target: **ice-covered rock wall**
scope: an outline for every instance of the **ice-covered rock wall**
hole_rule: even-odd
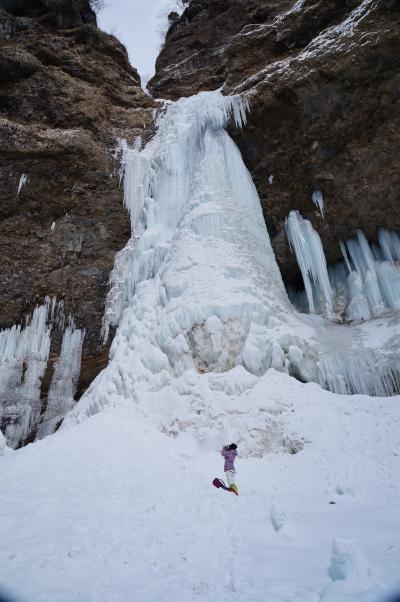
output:
[[[393,394],[398,388],[397,351],[393,328],[382,327],[376,349],[371,347],[365,332],[315,316],[298,314],[289,301],[271,246],[256,190],[238,149],[224,129],[231,114],[239,126],[245,122],[246,104],[241,97],[225,97],[218,91],[204,93],[166,105],[159,119],[157,136],[141,151],[137,140],[134,149],[125,149],[125,202],[132,219],[132,238],[116,258],[104,322],[105,336],[111,324],[118,328],[111,349],[109,366],[98,377],[68,417],[66,423],[76,422],[108,405],[134,402],[162,422],[161,416],[180,401],[187,407],[195,407],[187,424],[198,422],[215,401],[216,390],[240,404],[244,393],[256,386],[270,368],[286,372],[304,381],[315,381],[330,389],[348,393]],[[306,270],[325,278],[325,303],[330,304],[330,284],[327,278],[322,246],[315,236],[311,236],[304,265]]]
[[[0,424],[9,447],[16,447],[29,437],[40,423],[46,434],[54,432],[56,421],[50,421],[50,418],[62,419],[66,411],[70,409],[79,375],[81,351],[84,335],[83,331],[75,327],[71,317],[66,318],[62,302],[57,303],[55,298],[46,298],[43,305],[36,307],[31,316],[27,318],[25,325],[15,325],[11,328],[0,331]],[[61,354],[54,371],[46,406],[41,397],[41,387],[49,361],[51,341],[51,332],[54,325],[64,332]],[[68,324],[65,329],[66,320]]]

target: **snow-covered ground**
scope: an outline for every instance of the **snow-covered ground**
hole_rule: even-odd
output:
[[[164,435],[134,408],[107,409],[85,421],[16,452],[9,452],[0,458],[1,483],[0,510],[0,582],[21,601],[32,602],[188,602],[192,601],[223,602],[309,602],[380,601],[400,584],[400,495],[400,399],[340,396],[321,390],[317,384],[302,384],[286,375],[270,370],[256,388],[243,397],[243,412],[216,417],[204,429],[204,444],[189,431],[174,437]],[[250,449],[254,426],[246,412],[250,405],[261,417],[268,407],[276,422],[269,434],[273,450],[259,458],[240,452],[236,467],[240,497],[211,487],[214,476],[223,477],[223,461],[217,449],[231,440],[231,434],[240,426],[239,449]],[[215,436],[214,450],[208,443],[210,432]]]

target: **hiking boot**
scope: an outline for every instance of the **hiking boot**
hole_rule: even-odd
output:
[[[230,487],[231,490],[237,495],[238,495],[238,490],[236,485],[235,484],[231,484]]]

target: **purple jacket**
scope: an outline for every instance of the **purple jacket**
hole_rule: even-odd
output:
[[[225,458],[224,469],[225,473],[227,471],[234,470],[234,462],[237,455],[237,451],[235,450],[228,450],[224,448],[221,451],[221,455]]]

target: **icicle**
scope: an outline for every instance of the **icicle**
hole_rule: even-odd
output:
[[[21,191],[28,181],[28,175],[24,173],[20,176],[20,178],[17,190],[17,197],[18,197]]]
[[[375,261],[372,253],[371,248],[362,230],[357,230],[357,240],[360,248],[363,261],[365,268],[365,273],[368,271],[375,273]]]
[[[313,228],[311,222],[304,220],[298,211],[291,211],[286,222],[286,230],[289,241],[294,250],[302,275],[308,300],[310,312],[314,314],[315,308],[314,297],[312,287],[313,282],[321,294],[323,300],[324,312],[329,317],[332,313],[332,291],[329,279],[325,257],[321,241],[319,235]]]
[[[345,245],[342,240],[341,242],[340,240],[340,246],[344,259],[346,265],[349,273],[353,272],[352,271],[352,269],[348,255]]]
[[[21,360],[31,356],[40,361],[45,361],[48,359],[50,340],[50,329],[46,325],[49,309],[48,303],[39,307],[35,308],[31,320],[29,318],[25,327],[18,326],[14,326],[9,329],[0,331],[0,361],[14,360]]]
[[[312,200],[315,206],[318,208],[322,218],[324,219],[324,201],[323,194],[321,190],[314,190],[312,196]]]
[[[364,280],[367,270],[375,273],[375,263],[370,246],[364,234],[361,230],[357,230],[357,239],[350,239],[347,243],[347,245],[350,255],[358,273]]]
[[[139,283],[154,277],[163,261],[177,226],[190,205],[191,179],[198,166],[194,160],[200,150],[197,146],[207,129],[215,132],[223,130],[232,116],[237,127],[245,125],[249,102],[246,96],[224,96],[219,92],[199,94],[195,97],[181,100],[179,110],[175,104],[168,105],[168,110],[160,115],[158,121],[159,134],[143,151],[138,148],[131,149],[121,144],[124,187],[124,202],[130,214],[133,235],[127,246],[118,254],[110,280],[111,289],[107,299],[106,308],[102,326],[102,339],[107,340],[110,326],[117,325],[125,308],[130,305]],[[187,124],[179,121],[178,112],[186,113]],[[194,227],[201,227],[199,219]],[[209,214],[208,222],[214,218]],[[215,179],[221,174],[215,173]],[[238,191],[241,185],[238,181]]]
[[[378,264],[378,280],[387,306],[394,309],[400,309],[400,272],[388,261]]]
[[[346,315],[349,320],[363,321],[371,319],[371,311],[365,293],[362,279],[358,272],[352,271],[348,276],[347,283],[349,302],[346,309]]]
[[[385,310],[385,304],[381,294],[375,269],[372,272],[369,268],[365,275],[364,283],[364,287],[367,299],[369,304],[371,308],[371,312],[374,317],[381,315]]]
[[[364,292],[367,299],[373,316],[378,316],[384,313],[387,308],[397,308],[397,294],[398,271],[394,266],[394,262],[400,249],[397,245],[400,238],[396,233],[384,230],[380,230],[379,235],[380,247],[377,246],[371,247],[362,231],[357,231],[357,238],[349,240],[347,244],[350,253],[354,264],[360,277],[363,281]],[[385,257],[388,261],[383,263],[380,257]],[[390,270],[390,264],[386,265],[389,261],[393,263]]]
[[[378,236],[379,240],[385,259],[389,261],[393,264],[397,261],[400,261],[400,236],[395,232],[384,229],[379,229]]]
[[[132,228],[133,230],[136,226],[145,203],[145,199],[148,193],[148,182],[146,182],[146,177],[148,170],[148,166],[146,160],[138,149],[127,149],[124,150],[123,157],[124,181],[124,205],[128,210],[131,218]]]
[[[37,439],[39,439],[54,432],[59,422],[63,419],[66,414],[74,405],[74,398],[81,368],[81,359],[82,347],[85,334],[84,330],[76,329],[70,324],[66,329],[64,333],[60,355],[54,367],[54,371],[48,394],[46,410],[38,429]]]

